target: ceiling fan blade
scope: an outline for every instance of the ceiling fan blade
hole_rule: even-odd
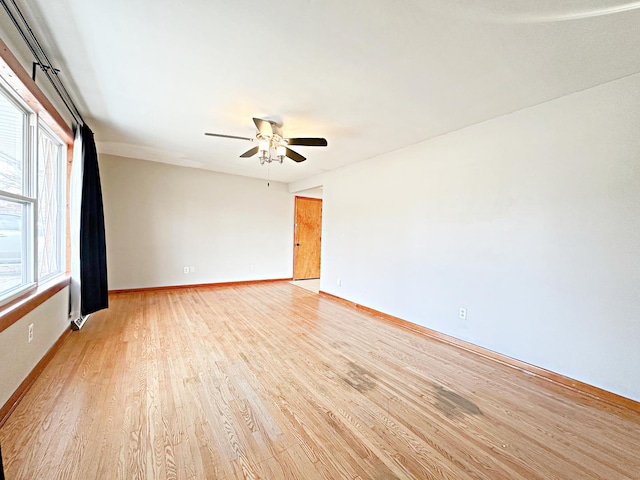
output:
[[[257,118],[253,118],[253,120],[257,128],[261,135],[269,137],[273,136],[273,131],[271,123],[265,120]]]
[[[282,126],[274,122],[270,122],[271,124],[272,130],[274,134],[280,136],[282,139],[283,135]]]
[[[205,135],[209,136],[225,138],[238,139],[243,140],[254,141],[254,139],[253,138],[237,136],[223,134],[209,133],[205,132]]]
[[[239,156],[242,158],[247,158],[251,157],[257,153],[258,153],[259,147],[260,146],[255,146],[241,155]]]
[[[291,139],[286,139],[288,144],[289,145],[312,146],[326,146],[329,144],[325,138],[289,138]]]
[[[291,159],[298,163],[306,160],[306,158],[298,153],[288,148],[286,148],[286,156]]]

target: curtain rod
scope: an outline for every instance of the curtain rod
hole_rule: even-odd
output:
[[[24,41],[30,50],[34,57],[32,77],[35,82],[36,65],[40,67],[69,112],[78,124],[85,124],[84,120],[69,93],[58,75],[59,70],[54,68],[46,53],[14,0],[10,0],[15,13],[12,10],[6,0],[0,0],[5,10]]]

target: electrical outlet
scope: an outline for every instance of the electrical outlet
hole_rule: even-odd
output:
[[[34,333],[34,325],[32,324],[30,324],[28,328],[28,341],[29,343],[32,342]]]
[[[466,320],[467,316],[467,309],[465,308],[460,308],[459,311],[459,318],[463,320]]]
[[[189,269],[189,273],[193,273],[195,272],[195,268],[194,266],[190,266]]]
[[[186,274],[190,273],[189,272],[189,268],[190,267],[186,266],[183,268],[183,272]]]
[[[255,265],[251,264],[250,266],[250,270],[251,272],[255,271]]]
[[[339,276],[337,279],[337,285],[340,286],[342,285],[342,280]]]

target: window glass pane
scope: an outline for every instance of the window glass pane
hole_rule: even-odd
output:
[[[0,199],[0,296],[2,296],[10,290],[23,284],[24,282],[25,259],[24,255],[25,219],[25,206],[21,203]]]
[[[4,92],[0,89],[0,190],[16,194],[23,194],[23,188],[24,129],[26,118],[26,114],[7,98]]]
[[[61,250],[61,230],[62,225],[61,218],[61,206],[62,186],[60,172],[63,144],[41,127],[38,142],[38,229],[37,233],[38,251],[38,265],[39,279],[60,272],[62,259]]]

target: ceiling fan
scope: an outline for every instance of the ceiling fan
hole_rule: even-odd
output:
[[[285,156],[297,162],[301,162],[307,159],[287,146],[291,145],[308,146],[328,146],[326,138],[285,138],[282,129],[282,125],[270,120],[266,120],[257,118],[252,118],[258,130],[255,138],[213,133],[204,133],[208,136],[245,140],[258,143],[258,145],[248,150],[239,157],[246,158],[259,154],[259,159],[261,164],[275,162],[282,163]]]

